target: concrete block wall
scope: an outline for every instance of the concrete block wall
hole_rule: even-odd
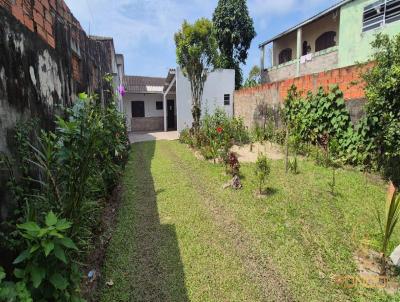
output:
[[[352,66],[344,68],[336,69],[275,82],[263,84],[255,87],[242,89],[235,92],[234,99],[234,115],[243,118],[247,127],[252,127],[256,120],[256,108],[259,103],[267,103],[273,106],[281,106],[284,102],[288,91],[292,85],[295,85],[298,89],[304,93],[310,91],[314,92],[321,86],[327,89],[331,84],[338,84],[343,93],[353,121],[357,121],[363,113],[362,107],[365,98],[363,81],[360,76],[364,72],[372,66],[371,64],[360,66]]]

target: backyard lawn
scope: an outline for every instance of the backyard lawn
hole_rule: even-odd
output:
[[[283,160],[273,161],[271,173],[268,180],[269,196],[262,199],[255,197],[256,185],[253,174],[253,164],[242,164],[241,171],[244,189],[237,191],[221,188],[229,179],[222,166],[198,160],[187,146],[176,142],[159,141],[134,144],[123,180],[123,197],[116,228],[107,253],[106,263],[102,273],[104,281],[114,285],[103,285],[100,301],[312,301],[400,301],[400,296],[389,296],[375,289],[347,288],[334,283],[334,276],[341,275],[356,275],[356,265],[353,259],[355,252],[366,242],[373,242],[380,232],[375,217],[375,204],[384,205],[386,196],[386,184],[375,177],[368,177],[357,171],[341,170],[337,171],[337,195],[331,196],[329,184],[332,172],[309,161],[300,161],[298,175],[286,174]],[[399,241],[399,231],[394,236],[395,242]]]

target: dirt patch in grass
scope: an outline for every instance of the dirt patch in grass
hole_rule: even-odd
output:
[[[285,158],[284,154],[281,149],[279,145],[272,143],[268,142],[263,144],[259,143],[255,143],[251,145],[250,144],[241,146],[234,145],[231,149],[231,151],[236,153],[240,162],[246,162],[253,163],[257,161],[258,154],[261,153],[265,154],[269,159],[274,160],[280,160]]]
[[[81,289],[83,297],[89,302],[93,302],[98,301],[98,290],[101,278],[101,269],[103,265],[107,248],[111,239],[117,217],[118,210],[120,206],[122,193],[122,186],[118,185],[113,191],[110,197],[106,202],[100,219],[101,223],[94,235],[95,240],[92,252],[88,255],[84,271],[84,275]],[[90,278],[88,277],[89,273],[93,274]]]

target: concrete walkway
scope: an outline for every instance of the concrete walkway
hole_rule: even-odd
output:
[[[150,133],[144,132],[130,132],[129,135],[130,142],[133,144],[133,143],[149,141],[160,140],[168,140],[170,141],[179,139],[179,133],[176,131],[171,131],[167,132],[154,132]]]

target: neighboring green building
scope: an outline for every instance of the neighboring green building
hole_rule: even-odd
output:
[[[260,44],[262,78],[263,82],[273,82],[348,66],[367,61],[372,53],[371,43],[377,33],[383,33],[394,35],[400,33],[400,0],[343,0],[311,18]]]
[[[341,7],[340,12],[339,42],[338,63],[338,67],[344,67],[367,61],[372,54],[372,49],[370,45],[376,34],[383,33],[393,35],[400,33],[400,1],[368,0],[354,0],[347,3]],[[368,21],[364,21],[365,17],[369,18],[370,24],[368,28]]]

